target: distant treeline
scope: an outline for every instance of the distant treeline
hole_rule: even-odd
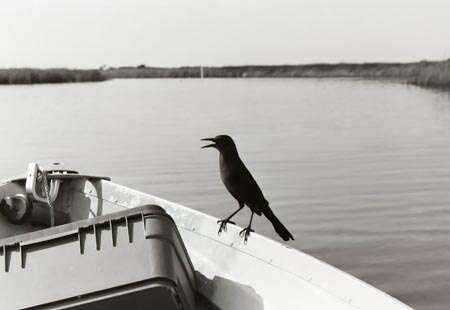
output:
[[[65,83],[84,82],[103,81],[107,78],[103,75],[101,70],[97,70],[61,69],[40,69],[22,68],[20,69],[0,69],[0,84],[29,84],[52,83]]]
[[[330,77],[341,78],[361,78],[384,79],[393,79],[420,86],[450,88],[450,59],[445,61],[425,61],[409,63],[369,63],[353,64],[347,63],[327,64],[291,65],[257,66],[259,65],[247,66],[201,67],[197,66],[173,68],[149,67],[143,65],[132,67],[113,67],[88,70],[58,69],[0,69],[0,84],[25,84],[48,83],[88,82],[119,78],[200,78],[203,71],[203,78],[326,78]]]
[[[128,67],[108,68],[102,72],[108,78],[199,78],[203,69],[203,77],[208,78],[316,78],[339,77],[365,78],[388,79],[395,79],[412,84],[423,86],[438,87],[450,87],[450,60],[433,62],[427,61],[408,63],[371,63],[351,64],[347,63],[329,64],[291,65],[259,66],[241,66],[207,67],[200,68],[199,66],[191,67],[168,68],[148,67],[141,65],[137,67]]]

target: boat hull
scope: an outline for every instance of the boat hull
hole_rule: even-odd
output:
[[[254,233],[246,245],[239,236],[240,227],[229,225],[228,232],[217,235],[217,219],[193,209],[102,179],[80,179],[66,181],[56,201],[56,210],[61,210],[70,221],[76,221],[125,210],[148,204],[159,205],[174,219],[195,270],[195,275],[200,301],[204,308],[230,310],[240,309],[259,310],[299,309],[312,310],[324,309],[343,310],[351,309],[384,310],[411,310],[411,308],[385,293],[350,275],[307,254]],[[0,232],[0,237],[4,237],[8,234],[14,234],[14,227],[4,221],[4,227]],[[9,184],[0,185],[0,196],[2,187]],[[30,226],[26,229],[36,229]]]
[[[227,233],[217,234],[217,218],[205,214],[184,206],[107,181],[101,180],[99,185],[95,186],[89,182],[80,182],[76,190],[82,200],[87,197],[101,206],[102,212],[112,212],[145,204],[155,204],[164,208],[174,219],[195,268],[199,293],[217,309],[276,309],[306,310],[325,309],[411,310],[411,308],[385,293],[352,276],[309,255],[254,233],[246,245],[239,236],[240,227],[229,225]],[[94,212],[99,210],[94,207]]]

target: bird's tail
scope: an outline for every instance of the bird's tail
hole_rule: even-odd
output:
[[[270,207],[267,206],[267,208],[264,208],[263,213],[266,217],[272,224],[275,230],[281,238],[285,241],[287,241],[291,239],[294,240],[294,238],[290,232],[287,229],[280,221],[275,215],[270,208]]]

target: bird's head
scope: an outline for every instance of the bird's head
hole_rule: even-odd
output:
[[[217,149],[218,150],[222,153],[227,153],[231,151],[232,152],[236,151],[236,146],[234,142],[230,136],[226,135],[219,135],[213,138],[205,138],[200,140],[205,141],[210,141],[214,143],[212,143],[204,146],[201,148],[208,148],[212,147]]]

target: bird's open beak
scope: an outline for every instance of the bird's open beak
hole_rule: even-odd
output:
[[[205,139],[201,139],[201,141],[210,141],[214,142],[214,143],[203,146],[201,147],[204,148],[214,147],[216,146],[215,139],[213,138],[203,138]]]

